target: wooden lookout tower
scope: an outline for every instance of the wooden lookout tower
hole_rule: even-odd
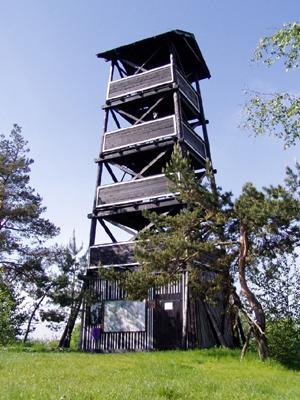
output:
[[[167,287],[153,288],[144,302],[126,301],[124,293],[117,283],[102,279],[97,272],[97,266],[121,269],[137,268],[137,264],[134,258],[134,245],[139,231],[149,228],[149,223],[141,211],[148,209],[166,213],[176,213],[180,209],[174,193],[170,192],[168,181],[162,170],[170,158],[174,144],[178,142],[183,152],[188,152],[196,173],[204,172],[206,160],[211,158],[199,81],[210,77],[210,73],[193,34],[179,30],[175,30],[98,54],[98,57],[110,62],[110,72],[104,109],[104,125],[101,149],[97,162],[98,170],[93,211],[89,216],[91,220],[89,265],[87,275],[89,288],[93,294],[91,299],[84,304],[81,334],[81,349],[88,351],[118,351],[179,348],[183,347],[208,347],[219,343],[214,326],[224,332],[224,314],[217,306],[208,310],[208,306],[199,302],[191,304],[184,274],[181,281]],[[131,237],[120,241],[115,234],[118,228]],[[111,243],[103,243],[103,238],[99,238],[99,229],[107,235]]]

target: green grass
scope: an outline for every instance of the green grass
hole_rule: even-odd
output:
[[[243,362],[239,362],[239,352],[219,349],[190,351],[184,352],[178,351],[142,353],[108,354],[94,354],[54,352],[14,351],[10,350],[0,351],[0,399],[10,400],[31,399],[44,400],[48,399],[63,400],[79,399],[84,400],[104,399],[125,400],[160,400],[193,399],[232,400],[257,399],[300,400],[300,373],[287,369],[272,361],[261,363],[254,354],[249,354]]]

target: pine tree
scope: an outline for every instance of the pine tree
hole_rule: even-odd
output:
[[[42,205],[42,199],[29,184],[30,176],[30,167],[34,161],[27,156],[29,151],[27,147],[27,143],[21,135],[21,128],[15,124],[8,138],[2,135],[0,137],[0,264],[2,268],[1,272],[7,280],[18,282],[30,281],[42,271],[41,260],[49,255],[49,250],[44,245],[45,241],[55,236],[59,230],[48,220],[41,216],[44,212],[46,208]]]
[[[251,182],[244,185],[241,195],[233,201],[231,193],[224,193],[212,183],[212,175],[208,165],[206,180],[200,183],[190,167],[188,159],[183,157],[176,147],[166,173],[170,181],[171,190],[178,194],[178,199],[183,205],[181,212],[174,215],[161,215],[154,213],[147,213],[152,229],[142,232],[137,243],[136,258],[141,266],[135,272],[119,273],[106,272],[106,276],[118,279],[132,298],[145,298],[149,288],[154,285],[164,285],[178,279],[182,271],[189,271],[190,280],[189,282],[193,295],[212,302],[215,295],[222,288],[244,315],[249,324],[248,339],[252,333],[256,339],[259,355],[263,361],[268,355],[266,336],[266,320],[263,306],[253,289],[257,283],[256,277],[258,272],[263,276],[267,276],[270,267],[278,271],[281,259],[294,255],[300,239],[300,202],[288,188],[280,185],[267,187],[259,191]],[[214,279],[207,280],[199,271],[203,258],[205,258],[205,267],[212,272],[219,271]],[[238,282],[241,289],[241,297],[238,296],[231,282]],[[259,291],[265,290],[261,285]]]

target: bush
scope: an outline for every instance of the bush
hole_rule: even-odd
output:
[[[71,350],[76,350],[76,352],[79,348],[80,336],[80,324],[76,324],[73,330],[71,338],[70,346]]]
[[[300,334],[299,325],[295,319],[287,317],[285,318],[269,321],[267,328],[267,335],[269,346],[269,350],[270,356],[283,364],[290,366],[294,366],[299,363],[300,347]]]
[[[20,333],[20,326],[23,321],[23,315],[18,312],[17,308],[19,304],[14,292],[12,288],[10,288],[6,283],[5,284],[0,274],[0,345],[6,345],[14,342],[18,333]]]

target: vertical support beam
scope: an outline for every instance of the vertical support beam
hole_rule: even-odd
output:
[[[200,81],[196,80],[196,88],[199,98],[200,111],[199,118],[202,123],[202,127],[203,135],[205,143],[207,156],[210,162],[212,171],[213,171],[213,166],[211,157],[210,146],[209,142],[207,129],[205,115],[204,116],[204,111],[202,99],[199,82]],[[217,186],[214,173],[212,173],[211,183],[211,187],[217,201],[218,201]]]
[[[95,210],[96,206],[97,198],[97,189],[101,182],[102,173],[103,169],[103,163],[101,162],[98,167],[95,193],[93,205],[93,210],[90,229],[89,246],[91,246],[95,244],[96,232],[97,219],[94,215]]]
[[[115,66],[114,62],[112,60],[110,67],[108,82],[107,87],[106,98],[107,100],[109,96],[110,84],[113,79],[114,70]]]
[[[182,121],[182,114],[180,100],[179,91],[180,90],[176,89],[173,94],[174,110],[175,115],[175,119],[177,134],[178,139],[180,140],[183,138]],[[170,60],[173,76],[175,76],[176,72],[176,62],[172,47],[170,49]]]
[[[187,350],[188,346],[187,328],[188,312],[188,271],[184,271],[183,273],[182,280],[182,313],[183,317],[182,328],[182,348]]]
[[[98,164],[98,168],[96,182],[95,192],[93,204],[93,210],[92,214],[94,215],[96,207],[97,199],[97,190],[98,186],[100,186],[102,178],[103,167],[103,163],[102,161]],[[90,233],[89,242],[89,246],[91,246],[95,244],[96,232],[97,218],[93,216],[91,222]],[[101,154],[103,145],[104,135],[106,133],[108,124],[108,110],[105,110],[104,113],[103,135],[102,137],[100,150],[100,154]]]
[[[200,114],[199,117],[200,120],[202,125],[203,137],[205,142],[207,155],[207,156],[211,163],[212,162],[211,157],[210,146],[209,142],[207,129],[205,115],[204,116],[204,111],[202,99],[199,82],[200,81],[196,80],[196,87],[197,93],[199,97]]]

